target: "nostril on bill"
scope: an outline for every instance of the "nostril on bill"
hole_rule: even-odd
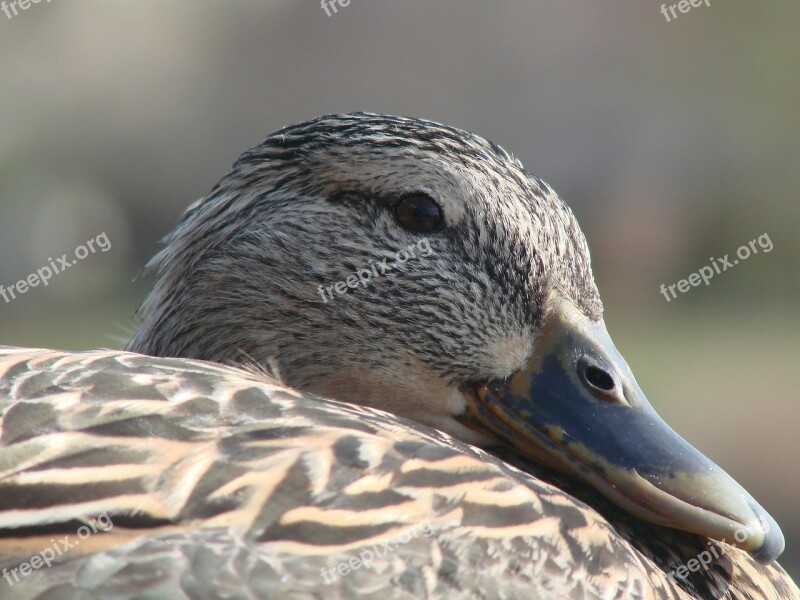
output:
[[[609,392],[614,390],[615,386],[614,379],[607,371],[594,366],[587,366],[584,371],[584,375],[587,382],[593,387],[603,392]]]
[[[597,397],[603,400],[622,403],[625,402],[622,396],[622,391],[615,378],[610,371],[595,364],[592,364],[585,358],[579,361],[578,370],[580,378],[586,387]]]

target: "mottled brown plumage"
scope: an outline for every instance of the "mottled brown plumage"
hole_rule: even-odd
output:
[[[678,587],[666,573],[705,549],[702,538],[634,520],[585,488],[559,480],[516,457],[506,456],[539,477],[526,474],[493,456],[436,431],[376,410],[303,395],[237,369],[197,361],[152,358],[120,352],[66,353],[41,350],[2,349],[0,353],[2,492],[0,567],[10,570],[67,535],[81,544],[64,553],[57,563],[9,586],[1,579],[2,598],[222,598],[410,598],[797,598],[799,593],[779,566],[761,567],[746,553],[730,546],[710,570]],[[367,550],[384,554],[344,577],[321,573]],[[79,541],[76,531],[91,518],[107,512],[114,527]],[[600,513],[574,496],[575,493],[603,509]]]

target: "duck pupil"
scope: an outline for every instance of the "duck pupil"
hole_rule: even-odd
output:
[[[403,227],[414,232],[429,232],[435,230],[439,225],[441,221],[441,212],[438,206],[430,197],[420,194],[414,194],[401,199],[396,210],[398,220]]]
[[[595,387],[604,391],[610,391],[614,389],[614,382],[612,377],[605,371],[596,367],[591,366],[586,368],[585,375],[588,382]]]

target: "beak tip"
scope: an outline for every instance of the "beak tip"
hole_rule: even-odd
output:
[[[784,551],[785,545],[785,540],[781,530],[776,521],[765,511],[758,506],[756,511],[759,521],[760,528],[764,533],[763,544],[758,548],[751,551],[753,558],[762,564],[768,565],[775,561],[780,554]]]

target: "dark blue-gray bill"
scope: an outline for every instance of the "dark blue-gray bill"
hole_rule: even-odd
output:
[[[645,520],[731,543],[750,552],[759,562],[770,563],[784,550],[784,538],[776,522],[734,479],[671,429],[653,410],[609,336],[603,322],[592,322],[569,301],[559,296],[535,343],[535,353],[525,369],[505,380],[481,386],[468,395],[468,407],[464,420],[531,458],[583,478],[617,505]]]

